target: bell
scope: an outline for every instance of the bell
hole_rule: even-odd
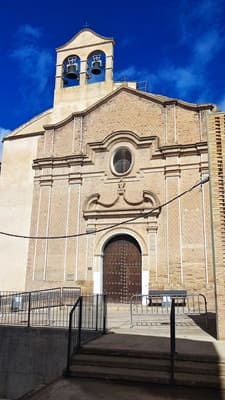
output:
[[[101,72],[101,61],[99,60],[94,61],[92,62],[92,66],[91,70],[92,74],[97,75],[99,75]]]
[[[66,67],[65,77],[69,79],[74,79],[72,80],[78,79],[78,66],[75,62],[74,64],[67,64]]]

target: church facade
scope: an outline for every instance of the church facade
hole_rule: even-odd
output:
[[[1,290],[32,290],[63,286],[81,286],[83,293],[106,293],[112,302],[127,302],[132,294],[148,294],[148,289],[185,289],[191,293],[202,293],[206,295],[211,308],[214,309],[214,275],[212,258],[209,183],[199,186],[182,196],[178,196],[208,176],[207,115],[217,110],[213,104],[196,105],[164,96],[140,91],[134,82],[113,82],[113,39],[101,36],[89,29],[84,29],[63,46],[57,49],[57,58],[54,103],[53,107],[17,129],[5,138],[0,185],[1,194],[0,211],[3,232],[9,232],[24,236],[24,238],[0,236],[0,269]]]

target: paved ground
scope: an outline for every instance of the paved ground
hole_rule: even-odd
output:
[[[225,392],[221,392],[214,389],[188,388],[186,387],[172,387],[161,385],[149,385],[145,386],[141,385],[129,385],[106,382],[102,382],[94,380],[78,379],[61,379],[48,386],[47,388],[40,391],[33,395],[29,400],[86,400],[225,400]],[[29,398],[24,396],[23,400],[28,399]]]
[[[112,334],[105,335],[98,340],[98,345],[115,348],[127,348],[138,349],[151,352],[169,353],[170,349],[170,332],[169,315],[149,315],[144,318],[141,323],[135,316],[133,319],[133,325],[131,328],[131,323],[129,307],[122,307],[118,306],[118,308],[114,307],[109,307],[108,312],[108,327]],[[176,350],[178,354],[184,354],[191,357],[195,355],[206,359],[225,360],[225,341],[217,341],[215,337],[214,320],[213,315],[209,315],[207,327],[204,317],[197,324],[194,319],[184,315],[176,316]],[[90,346],[94,345],[94,342],[90,342]]]
[[[170,319],[169,314],[157,314],[145,313],[141,317],[134,315],[131,320],[130,309],[128,305],[108,306],[108,321],[107,326],[110,331],[117,333],[136,334],[148,336],[157,336],[170,337]],[[200,317],[196,316],[189,317],[183,314],[176,315],[176,337],[180,338],[193,339],[203,341],[215,341],[215,316],[213,313],[209,313],[208,320],[203,316]]]
[[[88,343],[85,347],[90,348],[94,347],[103,349],[102,348],[118,350],[123,349],[127,351],[132,350],[148,353],[153,353],[170,354],[170,341],[169,337],[166,337],[154,335],[150,335],[146,336],[142,333],[141,335],[136,333],[137,334],[123,334],[115,333],[117,334],[110,333]],[[206,341],[205,337],[203,341],[202,341],[193,337],[192,339],[181,338],[177,338],[176,343],[176,348],[177,356],[185,356],[186,359],[199,359],[207,361],[216,361],[220,360],[225,362],[225,341],[217,341],[214,339]]]
[[[142,385],[122,384],[105,381],[104,382],[88,379],[72,378],[74,379],[61,379],[53,383],[30,397],[24,397],[24,399],[35,400],[76,400],[183,400],[225,400],[225,391],[221,391],[213,389],[182,387],[174,387],[165,385]],[[85,345],[90,347],[95,346],[118,349],[122,348],[127,350],[131,349],[140,350],[146,352],[153,352],[169,353],[170,347],[168,316],[164,316],[155,318],[151,317],[141,322],[136,319],[134,326],[130,328],[130,316],[128,307],[117,308],[115,307],[109,308],[108,313],[108,327],[111,333],[107,334],[96,340]],[[177,319],[176,331],[177,343],[176,349],[179,356],[185,353],[185,357],[197,357],[207,360],[212,359],[225,361],[225,341],[216,341],[215,337],[207,333],[205,322],[201,321],[202,327],[195,323],[191,318],[184,317]]]

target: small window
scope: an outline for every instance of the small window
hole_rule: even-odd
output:
[[[125,147],[118,149],[115,153],[113,157],[113,167],[114,171],[118,174],[124,174],[128,172],[130,170],[132,162],[132,157],[131,153],[129,149]]]

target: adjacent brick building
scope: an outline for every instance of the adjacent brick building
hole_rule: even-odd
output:
[[[208,134],[209,156],[211,189],[212,221],[213,252],[215,275],[216,306],[217,316],[217,334],[220,339],[225,339],[225,257],[225,195],[224,188],[225,166],[225,113],[214,113],[208,117]]]

